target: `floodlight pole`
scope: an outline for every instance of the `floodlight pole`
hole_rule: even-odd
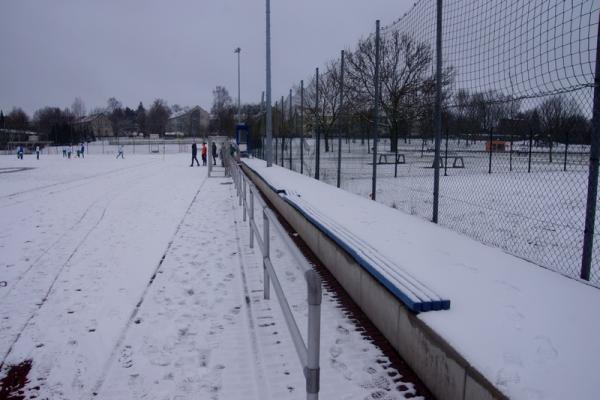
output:
[[[235,49],[234,53],[237,53],[237,70],[238,74],[237,79],[238,92],[237,107],[238,111],[237,118],[237,123],[241,123],[241,112],[240,91],[240,58],[241,48],[239,47]]]
[[[270,0],[266,0],[266,105],[265,103],[266,111],[266,155],[267,167],[272,167],[272,121],[271,98],[271,53],[270,20]]]

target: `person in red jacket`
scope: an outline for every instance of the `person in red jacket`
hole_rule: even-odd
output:
[[[207,164],[207,149],[206,142],[203,142],[201,150],[202,162],[203,160],[203,166],[206,166]]]

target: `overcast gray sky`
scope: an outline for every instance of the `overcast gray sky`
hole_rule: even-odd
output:
[[[105,105],[108,98],[114,96],[126,106],[136,107],[140,100],[147,106],[156,98],[164,98],[169,104],[192,105],[198,104],[209,110],[212,102],[212,91],[216,85],[225,85],[234,99],[237,95],[237,65],[233,49],[242,47],[242,102],[258,102],[265,83],[265,0],[259,0],[51,0],[0,0],[0,108],[6,113],[14,106],[21,107],[30,114],[46,105],[69,107],[77,95],[83,99],[88,110]],[[374,30],[375,21],[378,17],[384,25],[396,19],[412,6],[413,0],[271,0],[273,100],[286,93],[292,85],[309,76],[316,67],[337,55],[341,49],[354,45],[359,38]]]

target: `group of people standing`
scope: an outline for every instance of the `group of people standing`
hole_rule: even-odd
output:
[[[70,159],[72,154],[74,151],[74,147],[75,146],[72,145],[68,146],[63,146],[62,151],[63,158],[68,158]],[[76,149],[76,153],[78,158],[85,158],[85,146],[82,142]]]
[[[24,149],[23,145],[19,145],[17,148],[17,158],[22,160],[24,157]],[[39,160],[40,153],[40,149],[39,144],[37,147],[36,145],[35,151],[37,160]]]
[[[197,154],[198,150],[195,140],[192,145],[192,159],[190,167],[193,167],[195,161],[198,167],[200,165],[197,158]],[[202,165],[205,166],[207,165],[207,154],[208,150],[207,147],[206,142],[203,141],[201,149]],[[216,142],[212,142],[212,146],[211,150],[213,159],[213,165],[216,165],[217,151],[217,147],[215,143]]]

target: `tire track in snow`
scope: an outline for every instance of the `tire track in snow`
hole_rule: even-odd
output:
[[[35,303],[36,308],[27,319],[14,338],[0,362],[0,372],[2,371],[7,359],[24,332],[31,322],[38,314],[49,298],[56,283],[64,270],[69,264],[72,258],[77,254],[79,250],[84,244],[89,236],[100,224],[104,218],[109,206],[116,197],[110,196],[108,201],[103,208],[100,216],[90,229],[85,234],[72,251],[67,259],[60,267],[56,273],[44,295],[41,300]],[[149,173],[141,178],[139,176],[135,176],[132,180],[127,180],[126,185],[131,188],[131,181],[135,181],[134,185],[140,184],[144,180],[153,177],[154,173]],[[121,184],[118,188],[104,194],[91,205],[87,208],[91,210],[92,205],[117,191],[121,188]],[[63,236],[69,233],[68,231]],[[7,297],[4,295],[3,299]],[[44,255],[43,253],[40,258]]]
[[[205,176],[194,196],[183,215],[168,243],[166,248],[159,261],[147,285],[131,313],[111,351],[109,356],[106,360],[99,378],[88,397],[92,398],[97,395],[100,391],[108,374],[111,365],[126,337],[128,330],[138,314],[140,307],[143,304],[145,297],[153,283],[165,259],[171,248],[176,237],[184,223],[186,218],[199,195],[204,185],[207,181],[209,177]]]
[[[51,244],[43,250],[40,254],[17,278],[11,285],[7,292],[0,298],[4,299],[7,298],[15,289],[22,280],[38,263],[46,254],[48,251],[56,246],[73,230],[80,225],[92,208],[107,197],[112,197],[113,194],[120,192],[120,187],[125,186],[130,187],[132,183],[136,183],[141,179],[147,179],[153,177],[152,173],[144,176],[137,175],[118,187],[110,191],[105,193],[92,202],[85,210],[77,221],[69,227]]]
[[[0,200],[6,199],[11,200],[19,196],[28,194],[62,185],[67,185],[82,181],[85,181],[78,184],[54,191],[51,191],[45,195],[52,195],[60,193],[92,183],[92,179],[100,177],[109,176],[113,174],[120,173],[128,170],[146,166],[150,164],[158,162],[156,159],[151,161],[131,166],[124,167],[109,171],[95,174],[72,180],[64,181],[42,186],[24,190],[22,191],[0,196]],[[34,199],[40,198],[38,194],[34,197],[2,205],[0,206],[2,208],[10,206]]]
[[[85,242],[89,236],[97,227],[101,223],[112,200],[110,200],[105,206],[100,216],[96,222],[88,231],[59,269],[45,294],[40,302],[36,303],[37,308],[30,316],[19,331],[7,350],[0,363],[0,370],[1,372],[9,355],[25,330],[30,323],[47,301],[59,277],[72,258],[73,258],[80,248]]]

